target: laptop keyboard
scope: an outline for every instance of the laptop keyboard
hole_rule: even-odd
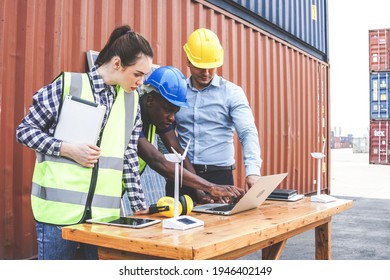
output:
[[[229,211],[233,209],[235,205],[236,204],[228,204],[226,205],[219,206],[217,207],[211,208],[208,210],[217,211]]]

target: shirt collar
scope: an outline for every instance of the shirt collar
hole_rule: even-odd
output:
[[[90,70],[89,74],[92,82],[92,83],[94,90],[97,93],[99,93],[105,90],[110,90],[111,92],[115,92],[115,90],[113,86],[108,85],[104,83],[104,81],[101,76],[98,72],[97,69],[99,67],[95,66]]]
[[[201,90],[204,90],[210,87],[211,86],[215,87],[219,87],[220,85],[220,83],[221,77],[216,74],[215,74],[211,82],[208,86]],[[189,87],[190,88],[194,90],[198,90],[196,89],[192,86],[191,77],[190,77],[188,78],[187,79],[187,83]]]

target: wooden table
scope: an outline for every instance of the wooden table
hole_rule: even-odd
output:
[[[308,197],[299,201],[293,202],[267,201],[258,208],[230,216],[190,213],[195,217],[205,222],[204,227],[199,227],[183,231],[162,228],[162,223],[141,229],[133,229],[111,226],[92,224],[81,224],[64,227],[61,233],[64,239],[93,244],[99,246],[99,258],[104,259],[223,259],[235,259],[262,249],[262,259],[279,259],[288,238],[309,230],[315,228],[315,259],[331,259],[331,217],[352,207],[352,201],[339,199],[330,203],[312,203]],[[153,218],[165,218],[154,213]]]

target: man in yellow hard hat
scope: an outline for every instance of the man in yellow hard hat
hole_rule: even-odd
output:
[[[258,133],[250,106],[242,88],[216,74],[217,68],[223,65],[224,51],[216,34],[209,29],[201,28],[194,31],[189,37],[187,42],[183,47],[187,57],[187,62],[191,75],[187,80],[187,101],[189,107],[181,109],[176,115],[177,130],[179,142],[183,146],[191,140],[187,155],[194,167],[198,175],[213,183],[220,184],[234,185],[233,171],[235,167],[233,136],[236,130],[242,147],[246,174],[246,189],[250,188],[257,180],[260,175],[261,162]],[[188,189],[183,189],[183,193],[187,193],[194,199],[198,201],[207,194],[202,191],[195,191]],[[173,184],[167,184],[166,188],[167,194],[172,194]]]

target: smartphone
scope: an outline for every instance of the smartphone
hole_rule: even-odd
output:
[[[125,227],[132,228],[143,228],[161,222],[161,220],[146,218],[124,217],[113,216],[109,216],[107,217],[98,218],[90,219],[86,220],[86,222],[100,224],[108,225]]]

